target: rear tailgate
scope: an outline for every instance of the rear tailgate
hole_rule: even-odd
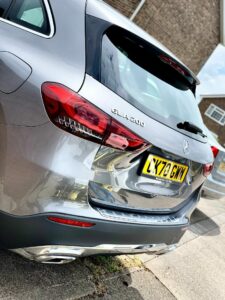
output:
[[[93,166],[95,173],[94,179],[90,182],[89,187],[90,200],[92,203],[125,209],[131,209],[137,211],[154,212],[171,212],[176,210],[187,201],[205,180],[202,170],[203,165],[213,160],[210,148],[207,143],[203,143],[184,135],[152,119],[140,111],[87,74],[85,81],[80,93],[83,97],[94,104],[123,125],[131,130],[150,143],[148,148],[131,152],[102,146],[96,156]],[[184,168],[188,168],[187,174],[179,181],[174,181],[170,179],[144,174],[143,171],[145,164],[149,159],[149,155],[172,162]],[[120,110],[128,112],[130,116],[135,116],[136,119],[142,120],[145,124],[144,128],[112,112],[114,107],[120,107]],[[184,153],[184,140],[189,144],[189,152]],[[186,172],[183,168],[180,172]]]
[[[188,201],[205,180],[203,173],[203,165],[213,161],[212,153],[207,141],[203,135],[185,131],[178,128],[177,123],[187,121],[192,121],[201,127],[203,123],[195,100],[193,95],[197,81],[196,77],[168,51],[136,26],[109,8],[104,7],[103,3],[93,0],[89,0],[87,7],[86,27],[87,73],[80,95],[98,107],[127,129],[144,139],[149,146],[133,151],[125,151],[121,148],[102,146],[96,156],[93,166],[95,173],[94,179],[89,183],[89,190],[90,202],[96,205],[105,206],[119,209],[146,212],[168,213],[177,210]]]

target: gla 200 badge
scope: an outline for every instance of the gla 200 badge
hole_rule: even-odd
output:
[[[114,109],[111,110],[113,114],[119,115],[118,116],[128,120],[129,121],[138,125],[142,127],[145,127],[145,123],[142,121],[136,118],[132,117],[125,113],[120,112],[119,110],[114,108]]]

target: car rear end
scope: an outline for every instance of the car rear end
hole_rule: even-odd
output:
[[[30,200],[21,201],[21,207],[25,204],[27,214],[11,216],[7,235],[3,232],[0,237],[5,247],[36,261],[58,263],[69,261],[81,256],[103,253],[133,253],[147,251],[162,253],[178,242],[189,225],[190,217],[199,200],[202,186],[212,167],[213,156],[204,134],[202,121],[194,95],[197,80],[191,72],[165,48],[133,24],[106,5],[99,1],[88,0],[86,10],[86,72],[82,88],[78,91],[60,81],[44,80],[41,89],[45,112],[50,121],[42,132],[42,154],[33,155],[32,160],[49,170],[37,187],[29,192],[36,201],[36,205]],[[0,222],[4,225],[9,222],[8,216],[3,215]],[[45,159],[47,155],[52,157],[51,164]]]

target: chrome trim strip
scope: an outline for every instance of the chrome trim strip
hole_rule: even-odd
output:
[[[180,216],[171,215],[173,216],[167,215],[149,215],[145,214],[129,213],[121,211],[112,210],[96,207],[98,208],[95,208],[103,217],[109,220],[113,220],[119,222],[131,223],[136,224],[160,225],[187,225],[189,222],[187,218],[183,216],[178,217]]]
[[[76,258],[100,254],[132,254],[143,253],[162,254],[174,250],[176,247],[176,245],[167,245],[163,243],[161,244],[133,245],[121,245],[105,244],[92,247],[67,246],[61,245],[50,245],[33,247],[14,249],[9,250],[20,255],[26,258],[40,263],[57,264],[64,264],[75,260]]]
[[[55,28],[53,18],[52,12],[48,0],[43,0],[43,2],[45,6],[46,12],[49,20],[50,30],[50,34],[48,35],[43,34],[36,31],[28,28],[24,26],[20,25],[16,23],[5,19],[0,17],[0,21],[8,24],[18,28],[34,34],[44,38],[49,39],[53,37],[55,32]]]

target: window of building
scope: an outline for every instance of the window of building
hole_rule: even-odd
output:
[[[206,109],[205,115],[216,122],[223,126],[225,125],[225,110],[224,110],[213,104],[210,104],[210,105],[207,110]]]
[[[46,35],[50,34],[50,27],[48,18],[44,2],[43,0],[14,0],[13,4],[7,17],[8,20],[18,24],[19,25]]]

